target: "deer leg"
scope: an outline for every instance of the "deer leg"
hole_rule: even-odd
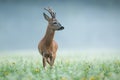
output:
[[[50,59],[50,66],[53,66],[54,64],[55,59],[56,57],[56,53],[52,53],[54,54],[51,54]]]
[[[44,69],[46,65],[46,60],[47,59],[43,58],[43,65]]]
[[[48,56],[47,61],[50,66],[50,58]]]
[[[53,62],[53,58],[54,57],[50,56],[50,67],[52,70]]]
[[[53,56],[50,56],[50,66],[52,67],[54,63],[54,59],[55,60]]]
[[[54,62],[54,59],[50,58],[48,58],[47,61],[50,66],[52,66]]]
[[[43,55],[43,65],[44,69],[46,65],[46,58],[44,53]]]

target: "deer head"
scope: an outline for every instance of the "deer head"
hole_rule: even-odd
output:
[[[43,8],[50,13],[51,17],[51,19],[47,14],[43,13],[43,15],[46,21],[47,19],[48,22],[48,27],[51,29],[56,31],[57,30],[63,30],[65,28],[57,21],[56,17],[56,13],[50,8]]]

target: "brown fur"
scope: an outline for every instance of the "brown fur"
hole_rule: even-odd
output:
[[[55,30],[61,30],[65,28],[62,26],[61,25],[56,19],[55,17],[55,13],[54,12],[53,13],[51,9],[47,9],[45,7],[45,11],[46,10],[49,12],[50,12],[50,13],[52,17],[53,18],[49,18],[49,16],[44,13],[44,18],[48,21],[48,25],[45,36],[43,38],[40,42],[38,46],[38,49],[41,54],[43,58],[43,66],[45,69],[46,63],[47,61],[50,66],[53,66],[55,58],[56,58],[56,54],[58,47],[57,43],[53,40],[55,32]],[[56,24],[53,23],[56,22]]]
[[[45,61],[44,60],[43,63],[44,68],[46,64],[46,62],[45,62],[46,61],[52,66],[53,66],[55,58],[56,58],[56,53],[58,46],[57,44],[53,39],[55,31],[48,29],[47,30],[47,31],[44,37],[40,42],[38,46],[39,51],[43,57],[43,54],[45,58],[45,60]],[[50,60],[51,58],[52,62]],[[44,58],[43,58],[43,59],[44,59]]]

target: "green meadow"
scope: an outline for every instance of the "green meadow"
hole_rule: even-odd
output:
[[[0,56],[0,80],[119,80],[120,78],[120,58],[119,53],[100,53],[96,54],[91,52],[89,55],[88,52],[73,52],[75,51],[69,52],[70,51],[64,52],[58,52],[55,62],[54,67],[51,69],[48,63],[46,69],[43,69],[42,64],[42,59],[41,54],[40,56],[38,52],[22,52],[18,51],[11,53],[13,52],[0,52],[2,53]]]

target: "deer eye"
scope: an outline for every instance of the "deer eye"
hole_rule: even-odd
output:
[[[57,24],[57,22],[52,23],[55,24]]]

